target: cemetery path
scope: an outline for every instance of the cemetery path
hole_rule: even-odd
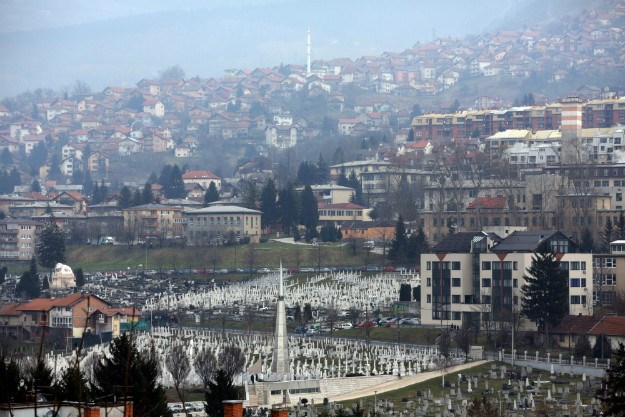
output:
[[[333,402],[345,401],[373,395],[392,391],[402,388],[406,386],[422,382],[439,377],[443,374],[438,370],[408,376],[404,376],[395,380],[378,385],[332,397]],[[453,366],[447,368],[446,375],[453,375],[453,374],[463,370],[483,365],[492,361],[486,360],[481,360]]]

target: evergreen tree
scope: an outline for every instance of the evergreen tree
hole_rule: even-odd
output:
[[[582,236],[582,240],[580,246],[583,252],[592,253],[594,250],[594,242],[591,231],[587,226],[583,231]]]
[[[401,301],[410,302],[411,300],[412,294],[412,290],[410,284],[402,284],[400,285],[399,298],[400,303]]]
[[[48,178],[58,182],[62,181],[64,176],[63,175],[60,169],[60,159],[57,154],[53,154],[51,160],[50,165],[50,169],[48,173]]]
[[[92,195],[94,187],[94,183],[91,177],[90,171],[87,169],[83,178],[83,183],[82,181],[83,189],[83,194],[90,196]]]
[[[549,342],[549,329],[556,326],[569,311],[568,300],[568,281],[565,271],[561,270],[559,263],[551,249],[547,243],[542,243],[533,256],[531,265],[524,276],[526,283],[522,288],[522,314],[536,324],[538,328],[544,331],[546,335],[545,343]]]
[[[7,404],[19,402],[23,402],[26,394],[25,387],[21,385],[21,381],[20,370],[18,365],[14,358],[9,359],[2,356],[0,356],[0,404]]]
[[[250,209],[257,209],[257,202],[259,198],[259,193],[258,188],[256,182],[252,181],[246,181],[242,184],[243,186],[243,193],[242,198],[243,206]]]
[[[215,184],[212,180],[204,196],[204,207],[208,206],[210,203],[218,201],[220,197],[219,196],[219,192]]]
[[[41,231],[38,242],[35,249],[39,264],[50,271],[50,275],[51,277],[51,272],[57,263],[65,263],[65,244],[63,232],[60,229],[56,223],[53,215],[52,215]]]
[[[0,266],[0,284],[3,284],[5,280],[7,272],[8,272],[8,268],[6,266],[2,266],[1,268]]]
[[[288,235],[295,232],[299,214],[299,203],[296,192],[290,183],[286,188],[282,189],[279,194],[278,205],[279,216],[282,228],[283,231]]]
[[[134,207],[143,205],[143,197],[142,193],[139,189],[135,189],[134,194],[133,192],[132,206]]]
[[[163,188],[164,189],[170,185],[172,168],[174,168],[170,165],[168,164],[162,168],[160,174],[158,178],[158,182]]]
[[[390,245],[388,253],[388,259],[393,260],[400,263],[405,261],[408,243],[407,232],[406,234],[405,226],[403,221],[403,217],[399,216],[396,224],[394,237]]]
[[[99,185],[96,181],[93,186],[90,203],[92,205],[98,204],[98,200],[100,197],[100,192]]]
[[[333,157],[333,164],[343,164],[345,159],[344,156],[344,152],[342,148],[343,147],[338,147],[335,151]]]
[[[317,184],[319,183],[318,178],[318,171],[317,167],[313,164],[307,161],[302,161],[299,166],[297,173],[297,181],[301,184],[308,185]]]
[[[36,179],[34,179],[31,184],[31,191],[34,192],[41,193],[42,190],[39,181]]]
[[[306,185],[302,192],[301,201],[301,208],[300,223],[306,227],[307,239],[311,239],[316,236],[316,229],[319,219],[318,206],[317,201],[310,185]]]
[[[595,358],[606,359],[610,358],[612,353],[611,344],[610,339],[607,338],[605,334],[599,334],[596,338],[595,343],[593,347],[593,355]],[[604,320],[605,318],[601,319]]]
[[[41,290],[41,288],[37,278],[32,275],[29,270],[22,273],[22,274],[16,286],[15,291],[18,296],[27,298],[31,299],[39,297]]]
[[[84,286],[85,282],[85,279],[84,274],[82,268],[77,268],[74,272],[76,284],[76,287],[80,288]]]
[[[347,177],[345,167],[343,166],[342,165],[339,172],[339,176],[337,180],[337,185],[341,186],[345,186],[348,187],[349,185],[349,181]]]
[[[0,152],[0,165],[5,166],[10,166],[13,162],[13,157],[12,153],[7,149],[9,148],[4,148],[2,152],[1,154]]]
[[[176,163],[171,169],[170,173],[170,177],[167,186],[164,187],[164,194],[166,198],[182,198],[186,197],[186,193],[185,186],[184,182],[182,178],[182,172]]]
[[[605,395],[601,398],[604,409],[605,415],[622,416],[625,414],[625,346],[620,342],[618,347],[614,353],[614,357],[611,361],[611,365],[606,371],[606,378],[607,382]]]
[[[330,182],[330,169],[328,165],[322,155],[323,154],[320,154],[317,166],[317,180],[319,184],[326,184]]]
[[[142,204],[149,204],[153,203],[154,199],[154,194],[153,196],[152,188],[150,183],[146,182],[143,188],[141,200],[142,200]]]
[[[52,368],[47,365],[44,359],[40,357],[37,360],[34,367],[32,368],[27,376],[25,383],[28,391],[41,393],[43,395],[47,398],[54,398],[57,388],[53,377]]]
[[[92,397],[96,398],[113,395],[117,398],[133,397],[134,416],[148,416],[152,417],[163,416],[171,417],[172,413],[167,407],[167,402],[164,389],[158,382],[160,371],[160,364],[153,349],[145,352],[139,352],[129,335],[125,334],[114,339],[109,346],[110,355],[104,357],[93,366],[93,378],[94,382],[91,388]]]
[[[120,190],[119,194],[117,197],[117,207],[121,210],[132,207],[133,203],[133,199],[132,192],[128,186],[124,185]]]
[[[618,237],[617,235],[617,240],[625,240],[625,217],[623,213],[623,211],[621,211],[619,215],[618,223],[617,227],[617,231]]]
[[[353,200],[351,197],[349,202],[363,206],[365,205],[362,187],[361,183],[356,175],[355,171],[351,170],[347,186],[352,188],[356,191],[353,195]]]
[[[603,234],[602,233],[601,249],[600,249],[602,253],[610,253],[610,244],[613,240],[614,234],[615,236],[615,231],[614,226],[610,217],[608,217],[605,224]]]
[[[10,191],[13,192],[14,188],[21,185],[21,176],[19,172],[16,168],[13,168],[10,173],[9,175]]]
[[[277,201],[277,191],[273,179],[269,179],[262,190],[260,200],[260,209],[262,213],[261,224],[262,228],[270,228],[277,223],[279,216]]]
[[[328,223],[322,227],[319,234],[319,238],[324,242],[335,242],[337,239],[337,233],[336,229],[334,225],[330,223]]]
[[[87,380],[80,370],[78,366],[70,366],[63,371],[59,385],[59,400],[64,401],[72,401],[84,403],[88,401],[90,397],[90,391]]]
[[[94,199],[94,204],[99,204],[104,202],[107,201],[108,197],[108,188],[104,182],[103,178],[100,183],[99,187],[97,187],[97,195],[96,195],[94,190],[94,194],[93,201]]]

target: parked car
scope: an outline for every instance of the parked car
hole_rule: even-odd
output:
[[[358,324],[357,327],[360,328],[376,327],[379,325],[374,321],[368,320],[370,321],[364,321]]]
[[[337,328],[342,329],[351,329],[353,327],[351,323],[347,322],[343,322],[338,324]]]
[[[307,330],[308,330],[307,327],[301,326],[300,327],[296,327],[295,332],[297,334],[306,334]]]
[[[319,330],[312,328],[308,328],[306,332],[306,335],[315,335],[320,333]]]
[[[385,327],[394,327],[398,325],[398,321],[396,320],[392,320],[390,321],[386,321],[385,323]]]
[[[420,320],[419,319],[415,317],[410,317],[412,318],[404,318],[400,319],[399,324],[402,325],[418,325],[420,324]]]
[[[268,268],[261,268],[256,271],[259,273],[269,273],[272,271]]]
[[[387,266],[382,270],[385,272],[392,272],[396,271],[396,268],[393,266]]]
[[[394,321],[392,322],[396,321],[396,318],[394,317],[387,317],[379,320],[378,324],[381,325],[386,325],[387,322]]]

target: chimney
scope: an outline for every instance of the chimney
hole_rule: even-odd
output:
[[[239,400],[226,400],[222,401],[224,413],[224,417],[243,417],[243,401]]]
[[[84,417],[100,417],[100,411],[99,407],[86,407],[84,411]]]
[[[131,401],[126,401],[124,404],[124,417],[133,417],[134,413],[133,408],[133,402]]]

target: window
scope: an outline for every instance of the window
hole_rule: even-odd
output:
[[[579,305],[581,302],[581,297],[578,295],[574,295],[570,297],[570,304],[573,305]]]
[[[487,278],[483,278],[482,281],[482,287],[491,287],[491,279]]]
[[[452,270],[460,270],[461,268],[461,263],[457,261],[453,261],[452,264]]]
[[[461,296],[459,295],[452,295],[452,303],[457,304],[461,302]]]
[[[570,286],[573,287],[580,287],[580,279],[578,278],[572,278],[570,281]]]
[[[580,262],[578,261],[573,261],[571,262],[570,263],[570,270],[579,270],[580,268]]]
[[[431,270],[431,261],[427,261],[427,270]]]
[[[452,312],[452,319],[455,320],[461,320],[461,312]]]
[[[459,278],[452,278],[452,287],[460,287],[461,285],[461,279]]]
[[[483,261],[482,264],[482,270],[491,270],[491,262],[489,261]]]
[[[427,278],[427,287],[431,287],[431,278]]]
[[[431,303],[431,295],[429,294],[427,294],[426,301],[427,303]]]
[[[514,288],[518,288],[518,279],[514,279],[512,280],[513,282],[513,286]]]

